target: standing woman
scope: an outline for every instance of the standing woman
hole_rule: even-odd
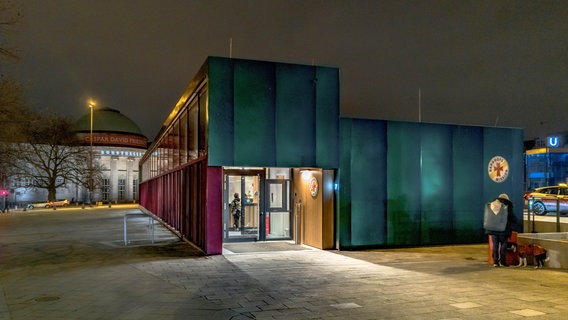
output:
[[[484,226],[486,233],[490,236],[492,247],[493,267],[507,266],[506,255],[507,241],[516,227],[517,221],[513,209],[513,204],[509,199],[508,195],[503,193],[498,196],[495,200],[485,205],[484,216]]]

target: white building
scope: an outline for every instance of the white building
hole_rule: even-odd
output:
[[[91,200],[96,202],[129,203],[137,202],[139,198],[138,190],[139,176],[139,160],[147,149],[147,139],[142,133],[139,127],[130,119],[117,110],[109,108],[95,108],[93,112],[92,139],[93,155],[93,161],[103,165],[103,185],[95,190]],[[43,202],[47,200],[47,190],[37,190],[14,186],[7,200],[12,204],[21,206],[28,203]],[[87,189],[69,182],[65,187],[57,189],[57,199],[66,199],[72,202],[88,202],[89,194]],[[90,112],[77,119],[75,129],[85,148],[90,148],[91,126],[91,116]]]

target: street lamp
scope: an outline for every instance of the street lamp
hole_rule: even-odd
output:
[[[93,184],[93,114],[94,108],[96,104],[93,100],[89,101],[90,115],[90,147],[89,168],[89,179],[88,183],[89,193],[89,204],[90,206],[92,202]]]

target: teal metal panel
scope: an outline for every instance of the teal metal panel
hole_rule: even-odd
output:
[[[214,57],[210,57],[207,62],[208,81],[209,117],[208,135],[209,139],[208,161],[210,166],[219,166],[223,165],[230,166],[234,165],[234,145],[233,141],[234,133],[233,92],[233,67],[232,60],[228,59]]]
[[[276,165],[282,167],[304,167],[315,166],[316,138],[315,132],[316,128],[315,88],[314,84],[315,72],[315,67],[289,64],[276,64],[276,131],[275,143],[276,149]]]
[[[455,242],[467,243],[482,242],[486,240],[482,227],[483,217],[479,206],[483,204],[483,193],[479,190],[483,190],[483,129],[479,127],[463,126],[453,126],[453,148],[451,156],[453,160],[453,180],[452,184],[453,196],[453,233]]]
[[[387,166],[386,147],[386,125],[384,121],[361,120],[354,120],[351,132],[351,173],[350,177],[352,221],[351,230],[351,245],[357,246],[366,245],[381,245],[386,244],[386,170]]]
[[[352,165],[351,154],[352,128],[354,119],[341,118],[340,123],[340,151],[339,155],[340,163],[340,168],[338,171],[338,194],[337,207],[338,209],[336,223],[337,239],[340,248],[348,248],[352,246],[351,241],[352,235],[351,231],[352,219],[352,184],[351,179]]]
[[[420,242],[433,244],[446,243],[451,242],[453,233],[451,232],[453,225],[453,204],[452,200],[454,190],[453,185],[452,136],[451,126],[443,125],[424,124],[420,126],[421,135],[420,140],[420,150],[421,154],[420,165],[420,177],[421,201],[422,205],[421,212],[421,237]]]
[[[339,168],[339,70],[334,68],[213,57],[209,57],[206,66],[201,68],[207,72],[209,91],[209,164],[213,166],[263,166]]]
[[[339,69],[333,68],[317,67],[316,72],[316,131],[316,167],[329,168],[339,168],[339,130],[340,106]]]
[[[501,193],[508,193],[513,201],[519,220],[522,221],[523,155],[522,140],[522,130],[518,129],[480,127],[414,123],[389,121],[382,125],[386,128],[383,133],[378,129],[382,121],[341,119],[340,198],[338,231],[340,248],[443,244],[485,242],[486,236],[482,227],[482,209],[484,204]],[[487,171],[489,160],[496,155],[504,157],[509,163],[509,178],[497,184],[490,179]],[[381,193],[386,194],[386,218],[381,220],[368,212],[381,211],[370,204],[369,195],[375,194],[376,203],[380,201]],[[387,158],[385,168],[381,167],[380,153]],[[377,142],[382,140],[387,142],[378,148]]]
[[[524,189],[524,172],[523,145],[523,133],[521,129],[517,129],[486,127],[484,130],[483,142],[484,141],[483,157],[484,171],[484,184],[483,193],[484,201],[488,202],[494,199],[501,193],[507,193],[513,204],[518,220],[522,222],[522,212],[524,204],[524,200],[522,197]],[[508,167],[508,173],[507,178],[500,182],[496,182],[490,178],[488,172],[491,161],[496,157],[502,157],[507,161]]]
[[[275,72],[273,63],[242,60],[234,60],[234,161],[234,165],[241,166],[276,166],[275,123]]]
[[[421,132],[416,124],[401,122],[388,122],[387,127],[388,150],[387,159],[387,212],[388,226],[387,243],[393,245],[411,245],[420,243],[422,229],[421,224],[421,177],[420,163],[421,151]]]

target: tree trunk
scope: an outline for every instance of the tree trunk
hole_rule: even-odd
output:
[[[52,186],[50,186],[46,189],[48,189],[48,201],[55,201],[56,199],[56,189],[54,185]]]

